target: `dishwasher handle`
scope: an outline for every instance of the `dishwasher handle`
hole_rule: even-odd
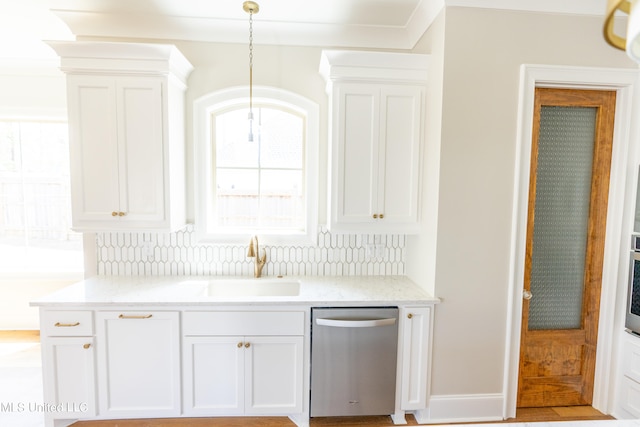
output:
[[[396,318],[370,319],[358,320],[360,319],[341,319],[321,318],[317,318],[316,321],[317,325],[332,327],[347,328],[354,328],[375,327],[393,325],[396,323]]]

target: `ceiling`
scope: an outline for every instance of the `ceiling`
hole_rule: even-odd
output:
[[[41,40],[72,40],[76,37],[111,37],[241,43],[248,42],[248,15],[242,9],[242,0],[0,0],[0,58],[25,58],[52,55],[51,51]],[[541,12],[604,15],[606,0],[323,0],[319,1],[299,0],[257,0],[261,9],[254,17],[254,43],[259,44],[282,44],[354,48],[411,49],[443,8],[452,6],[528,10]]]

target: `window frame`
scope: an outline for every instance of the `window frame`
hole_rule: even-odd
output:
[[[250,235],[259,235],[266,244],[316,245],[317,241],[318,213],[318,164],[319,142],[319,109],[317,104],[304,97],[283,89],[263,86],[253,87],[253,105],[269,106],[294,111],[305,119],[305,141],[303,165],[304,174],[305,218],[304,230],[300,232],[251,228],[241,230],[235,229],[229,232],[215,228],[213,186],[215,181],[214,152],[212,141],[212,118],[215,112],[227,110],[233,107],[249,106],[249,88],[244,86],[224,89],[209,93],[195,100],[193,114],[194,156],[195,182],[194,214],[196,239],[201,243],[244,243]]]

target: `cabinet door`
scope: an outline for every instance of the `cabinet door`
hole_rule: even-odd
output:
[[[198,416],[222,414],[231,415],[244,413],[244,355],[246,351],[242,337],[183,337],[184,355],[184,376],[183,380],[184,394],[184,411],[186,415]]]
[[[266,336],[245,337],[245,346],[249,344],[245,357],[245,414],[253,414],[298,413],[302,412],[303,382],[303,338],[299,336],[273,337]]]
[[[97,312],[96,317],[96,336],[99,348],[98,359],[99,399],[101,415],[119,417],[128,416],[137,417],[151,416],[156,417],[180,415],[180,363],[179,316],[177,312],[157,312]]]
[[[80,76],[70,75],[67,82],[71,172],[72,206],[73,224],[75,228],[82,228],[94,222],[112,220],[112,212],[119,210],[119,187],[115,80],[109,77],[95,76]]]
[[[335,231],[390,232],[417,232],[419,216],[419,205],[420,149],[422,134],[424,89],[420,86],[383,84],[341,83],[336,85],[334,92],[332,120],[331,169],[332,175],[330,225]]]
[[[379,147],[377,183],[378,193],[377,213],[384,216],[383,221],[397,226],[406,224],[415,225],[418,221],[419,171],[420,157],[422,88],[413,86],[394,86],[381,87],[380,134],[380,142]]]
[[[427,408],[428,379],[430,362],[429,357],[431,326],[431,307],[402,307],[400,313],[402,328],[401,343],[402,347],[401,370],[401,410],[414,410]]]
[[[94,343],[93,337],[43,338],[43,378],[45,402],[56,407],[55,418],[69,417],[76,418],[96,415],[96,392],[95,388]]]
[[[373,214],[377,212],[377,189],[379,126],[379,105],[380,99],[378,87],[374,85],[356,84],[342,84],[337,87],[334,102],[332,159],[333,179],[332,212],[336,222],[341,224],[370,223],[374,221]]]
[[[165,180],[165,172],[166,162],[163,136],[162,97],[162,82],[159,78],[143,77],[117,78],[116,87],[117,120],[119,183],[119,212],[126,214],[120,219],[128,222],[165,221],[165,189],[169,186]]]

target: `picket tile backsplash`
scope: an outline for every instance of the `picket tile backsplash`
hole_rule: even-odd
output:
[[[197,244],[193,225],[189,225],[182,230],[173,233],[131,232],[116,232],[100,233],[96,235],[97,255],[97,269],[99,275],[235,275],[249,276],[253,274],[253,259],[247,257],[247,245]],[[405,275],[405,235],[354,235],[332,234],[324,227],[319,228],[317,246],[260,246],[267,251],[267,261],[262,275],[271,276],[284,275],[307,276]]]

